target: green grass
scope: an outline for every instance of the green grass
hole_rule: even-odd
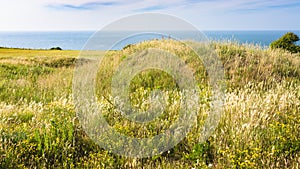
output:
[[[212,44],[223,63],[227,86],[224,113],[217,128],[204,144],[198,142],[206,113],[209,109],[209,101],[210,91],[205,70],[201,62],[192,51],[177,42],[164,40],[160,41],[153,41],[129,46],[122,51],[112,51],[107,53],[98,72],[96,93],[103,108],[102,111],[110,125],[120,132],[129,136],[140,137],[150,137],[162,132],[170,126],[177,116],[179,107],[176,101],[179,97],[176,83],[168,74],[155,70],[146,71],[136,76],[130,84],[130,94],[131,104],[138,109],[146,110],[149,106],[147,98],[152,90],[159,89],[166,91],[167,99],[165,115],[145,125],[131,122],[121,116],[111,104],[110,86],[113,73],[121,62],[135,52],[149,47],[162,49],[173,52],[186,62],[194,71],[195,78],[200,89],[201,107],[198,118],[198,125],[176,146],[163,154],[152,157],[140,159],[123,157],[111,153],[101,148],[90,139],[82,129],[77,118],[72,98],[72,82],[74,65],[80,51],[33,50],[11,49],[0,48],[0,168],[194,168],[299,168],[300,158],[300,54],[292,54],[279,50],[262,49],[252,45],[240,45],[233,43],[222,43],[216,42]]]

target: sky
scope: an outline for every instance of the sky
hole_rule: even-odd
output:
[[[114,0],[3,0],[0,6],[0,31],[57,31],[72,30],[76,31],[87,30],[99,30],[109,24],[123,17],[144,13],[158,13],[169,14],[183,19],[192,24],[200,30],[300,30],[300,1],[298,0],[204,0]]]

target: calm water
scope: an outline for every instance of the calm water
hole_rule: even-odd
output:
[[[64,32],[0,32],[0,46],[3,47],[28,48],[35,49],[47,49],[58,46],[64,49],[79,50],[83,48],[87,41],[95,32],[89,31],[72,31],[68,32]],[[240,43],[252,43],[257,44],[263,46],[269,46],[270,43],[283,35],[289,31],[206,31],[202,32],[211,40],[232,40],[236,41]],[[111,49],[120,49],[128,44],[132,43],[136,43],[140,41],[145,40],[157,38],[162,38],[162,35],[149,34],[141,36],[136,36],[133,38],[127,38],[127,40],[122,41],[116,45],[112,47],[112,45],[125,37],[129,32],[115,32],[113,33],[103,33],[99,39],[97,39],[97,45],[93,47],[90,47],[90,49],[100,49],[104,50]],[[175,37],[180,36],[179,40],[180,39],[195,39],[192,32],[177,32]],[[173,33],[168,31],[168,36],[173,37]],[[300,31],[291,31],[293,32],[300,36]]]

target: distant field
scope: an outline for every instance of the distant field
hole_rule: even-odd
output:
[[[101,148],[90,139],[82,129],[76,116],[72,95],[72,82],[74,66],[80,51],[40,50],[33,50],[0,48],[0,168],[296,168],[300,167],[300,54],[292,54],[279,50],[262,49],[257,46],[251,45],[244,46],[233,43],[212,43],[212,47],[216,50],[224,66],[227,85],[224,112],[218,127],[205,143],[198,143],[199,134],[201,130],[201,125],[194,127],[191,133],[177,145],[169,151],[151,158],[136,159],[118,156]],[[123,119],[111,104],[110,95],[111,78],[120,63],[132,53],[149,47],[163,49],[174,52],[195,70],[195,78],[201,91],[201,108],[199,113],[204,116],[197,119],[199,124],[203,124],[205,117],[205,113],[209,111],[209,103],[210,91],[205,71],[201,61],[197,58],[193,52],[175,41],[167,40],[156,40],[129,46],[121,51],[109,51],[103,61],[98,74],[96,91],[100,105],[104,107],[103,112],[109,123],[118,131],[129,136],[140,137],[146,137],[153,136],[168,128],[175,119],[179,109],[175,102],[180,95],[174,91],[176,85],[170,76],[161,72],[152,70],[145,72],[136,76],[131,83],[130,94],[132,105],[139,109],[148,109],[143,102],[152,90],[159,89],[169,92],[169,99],[164,118],[158,119],[143,128],[139,125]]]

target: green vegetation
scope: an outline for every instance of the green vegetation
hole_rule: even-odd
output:
[[[275,49],[280,48],[288,51],[292,53],[299,53],[300,51],[300,46],[298,46],[294,43],[298,41],[299,41],[299,37],[295,34],[291,32],[288,32],[279,39],[271,43],[270,47],[273,49]]]
[[[62,48],[58,47],[54,47],[50,48],[50,50],[62,50]]]
[[[207,84],[207,77],[202,63],[188,47],[171,40],[154,40],[135,45],[131,45],[121,51],[111,51],[106,54],[98,74],[96,92],[107,121],[118,131],[129,136],[142,137],[154,136],[170,126],[178,113],[179,106],[174,101],[178,100],[179,96],[177,92],[172,90],[177,88],[176,83],[168,74],[155,70],[145,71],[135,77],[130,84],[130,97],[132,106],[141,109],[147,109],[147,97],[152,89],[161,89],[166,91],[168,99],[165,115],[142,127],[121,117],[111,104],[110,87],[110,79],[120,63],[136,51],[151,47],[163,49],[174,53],[184,60],[193,70],[200,89],[201,103],[201,108],[198,119],[199,125],[194,127],[184,140],[170,150],[154,157],[139,159],[123,157],[113,154],[96,145],[83,131],[76,116],[72,96],[72,83],[74,64],[80,51],[0,49],[0,168],[194,168],[299,168],[300,148],[300,54],[292,54],[283,50],[263,50],[256,46],[246,45],[238,45],[234,43],[212,43],[223,63],[226,74],[227,91],[225,101],[224,114],[215,132],[203,143],[198,143],[206,112],[209,110],[209,102],[210,90]],[[83,65],[89,61],[81,59]]]

